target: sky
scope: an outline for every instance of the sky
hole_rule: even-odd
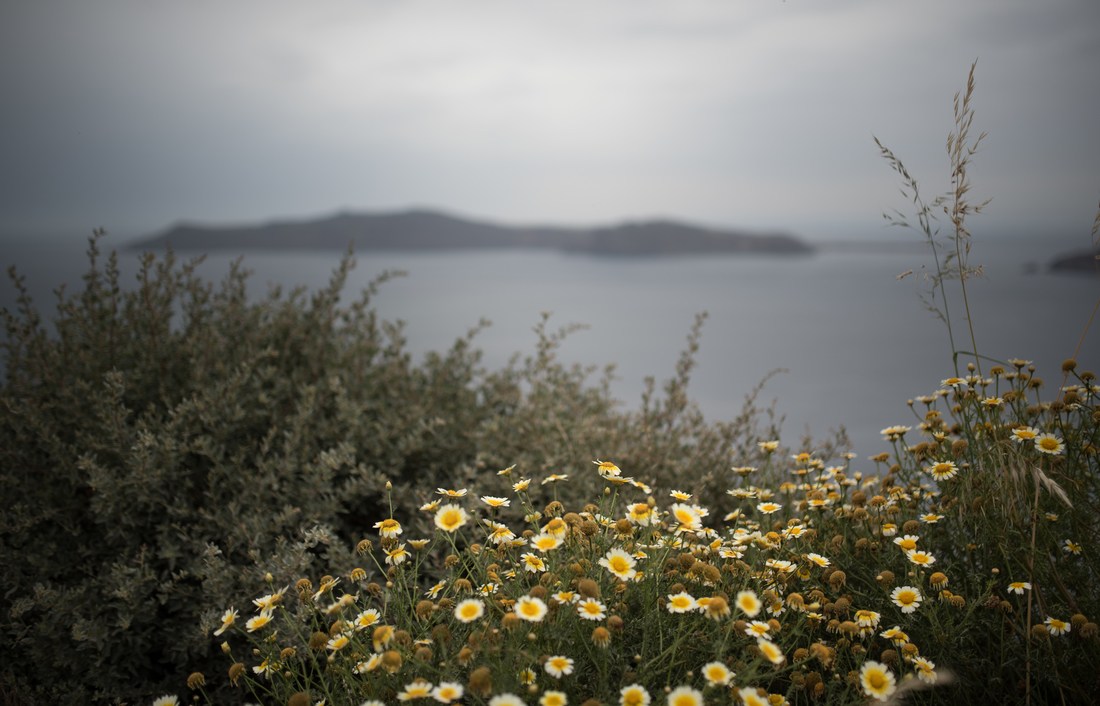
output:
[[[994,199],[974,227],[993,233],[1080,232],[1087,243],[1100,192],[1100,4],[1093,0],[923,0],[917,4],[874,0],[602,0],[218,2],[40,0],[0,4],[0,236],[92,229],[147,235],[181,221],[223,224],[426,207],[507,224],[588,225],[666,216],[712,226],[788,231],[811,240],[881,232],[883,211],[904,207],[896,178],[873,144],[876,135],[901,157],[929,196],[950,187],[944,139],[952,127],[952,100],[976,60],[975,130],[990,133],[970,168],[974,199]]]

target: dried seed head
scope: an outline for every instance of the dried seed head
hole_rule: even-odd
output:
[[[471,673],[468,682],[467,687],[471,692],[483,697],[488,697],[492,692],[492,677],[491,670],[485,666],[474,669]]]
[[[286,706],[311,706],[312,700],[308,692],[296,692],[290,696],[286,703]]]
[[[585,578],[578,581],[577,588],[579,593],[586,598],[596,598],[600,597],[600,587],[594,580]]]
[[[325,648],[329,639],[329,635],[322,631],[316,631],[311,634],[308,642],[309,648],[314,651],[323,651]]]

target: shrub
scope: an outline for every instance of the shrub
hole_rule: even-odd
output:
[[[247,272],[237,262],[218,287],[196,276],[196,263],[145,254],[134,287],[121,283],[116,253],[102,259],[99,234],[92,238],[83,289],[75,295],[60,294],[54,319],[45,323],[13,270],[21,295],[16,312],[3,312],[6,379],[0,393],[0,478],[7,507],[0,521],[0,560],[7,569],[0,609],[4,651],[0,690],[15,703],[82,703],[147,698],[172,687],[183,664],[207,670],[219,656],[206,630],[217,617],[210,606],[250,589],[265,573],[308,575],[320,566],[343,571],[354,565],[347,544],[356,542],[388,508],[380,493],[392,481],[398,511],[410,516],[439,486],[457,487],[512,463],[576,474],[578,461],[604,445],[630,451],[633,463],[681,482],[704,482],[697,469],[722,468],[734,450],[753,443],[757,418],[752,398],[739,421],[709,425],[685,396],[698,324],[666,399],[650,392],[640,412],[621,412],[608,393],[609,370],[593,382],[594,369],[559,364],[555,351],[570,329],[550,331],[547,319],[537,323],[535,353],[495,372],[480,367],[475,328],[448,349],[413,364],[399,324],[382,319],[371,300],[390,274],[381,276],[350,304],[340,303],[345,277],[354,260],[345,257],[326,288],[317,292],[275,290],[256,302],[246,297]]]

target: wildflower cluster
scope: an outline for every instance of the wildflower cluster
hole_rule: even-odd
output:
[[[1097,634],[1096,624],[1082,614],[1067,615],[1074,596],[1061,596],[1038,566],[1019,555],[1015,564],[984,546],[956,548],[974,504],[959,488],[989,488],[995,470],[975,451],[1002,452],[1047,468],[1059,457],[1094,465],[1083,444],[1096,444],[1092,380],[1072,388],[1074,409],[1024,404],[1031,377],[995,371],[991,380],[949,381],[927,400],[918,432],[927,440],[910,444],[911,427],[891,427],[882,433],[895,452],[874,457],[879,473],[858,471],[853,453],[833,465],[807,451],[784,460],[775,441],[760,444],[754,466],[735,465],[726,477],[736,509],[717,519],[692,493],[675,489],[660,501],[648,484],[630,477],[609,460],[594,463],[604,490],[580,509],[554,501],[539,510],[534,493],[546,484],[515,476],[514,466],[500,473],[512,487],[511,497],[444,489],[421,508],[436,530],[430,538],[403,541],[400,518],[378,519],[379,547],[363,542],[365,566],[341,578],[298,579],[295,601],[283,600],[278,589],[253,602],[257,613],[241,627],[232,608],[215,631],[235,661],[231,673],[257,697],[277,702],[301,691],[315,702],[388,704],[415,700],[556,706],[587,702],[700,706],[704,703],[778,704],[889,698],[900,689],[932,688],[966,667],[968,655],[943,638],[962,624],[1014,624],[1006,645],[1057,660]],[[1036,438],[1058,434],[1060,455],[1019,441],[1020,418],[1032,423]],[[496,514],[506,506],[524,514],[523,526],[511,526]],[[1052,554],[1064,563],[1079,556],[1061,545]],[[940,399],[950,402],[955,424],[937,410]],[[1000,566],[976,580],[971,567]],[[985,401],[994,394],[1007,402],[995,406]],[[400,561],[393,553],[412,544]]]

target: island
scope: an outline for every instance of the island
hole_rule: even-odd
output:
[[[343,213],[312,220],[283,220],[256,225],[228,226],[177,224],[161,233],[132,243],[130,248],[144,250],[170,248],[177,251],[288,250],[414,251],[527,248],[606,256],[667,256],[701,254],[749,254],[804,255],[814,252],[809,245],[786,233],[757,233],[701,227],[672,220],[652,220],[622,223],[605,227],[507,226],[458,217],[432,210],[413,210],[389,213]]]
[[[1100,249],[1093,251],[1082,251],[1067,253],[1054,258],[1049,264],[1049,271],[1057,273],[1100,275]]]

